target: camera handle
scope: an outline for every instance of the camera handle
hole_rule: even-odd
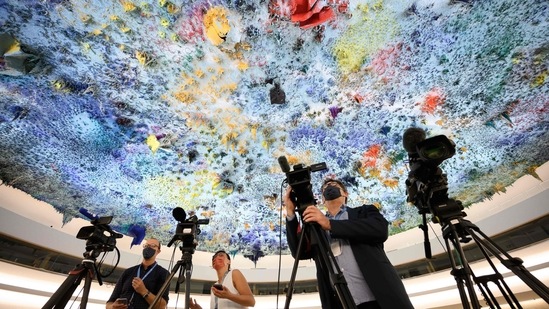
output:
[[[422,215],[422,224],[418,226],[423,232],[424,236],[424,248],[425,256],[428,260],[432,258],[432,254],[431,249],[429,238],[427,221],[425,212],[423,212]]]

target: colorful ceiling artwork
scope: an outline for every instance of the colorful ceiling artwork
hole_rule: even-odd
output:
[[[0,2],[0,177],[2,184],[17,188],[50,205],[63,214],[65,223],[80,215],[80,207],[98,216],[114,216],[110,226],[124,235],[139,238],[143,231],[168,243],[178,225],[171,212],[176,206],[211,222],[200,226],[197,250],[210,251],[223,248],[256,260],[262,256],[289,252],[281,228],[280,193],[285,176],[276,159],[285,155],[291,165],[325,163],[328,169],[310,173],[315,195],[325,177],[339,177],[350,187],[350,204],[375,203],[390,221],[392,234],[416,227],[420,219],[417,208],[405,202],[408,156],[402,145],[402,133],[409,127],[422,128],[429,137],[444,134],[456,143],[456,154],[439,165],[448,176],[448,194],[468,206],[497,194],[522,176],[549,160],[549,81],[549,2],[536,0],[449,1],[431,0],[404,1],[298,0],[40,0],[9,0]]]

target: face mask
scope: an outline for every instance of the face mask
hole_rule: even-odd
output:
[[[329,201],[334,200],[340,197],[341,197],[341,192],[339,188],[335,186],[329,186],[324,189],[323,194],[325,200]]]
[[[144,259],[147,260],[151,258],[155,255],[156,251],[155,249],[148,247],[149,248],[144,248],[142,254]]]

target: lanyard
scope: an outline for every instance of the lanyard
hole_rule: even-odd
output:
[[[226,277],[229,272],[229,270],[227,270],[223,276],[221,280],[222,281],[218,283],[223,284],[224,281]],[[218,309],[218,297],[216,297],[214,298],[215,304],[215,309]]]
[[[149,268],[143,277],[141,278],[140,273],[141,267],[142,266],[138,267],[137,273],[137,277],[138,277],[142,279],[144,282],[144,280],[149,274],[158,264],[156,262],[153,267]]]
[[[140,269],[141,271],[141,265],[138,267],[137,272],[137,276],[144,281],[144,280],[158,264],[158,263],[154,262],[156,263],[152,266],[154,267],[149,268],[143,277],[141,278],[141,274]],[[134,291],[131,296],[129,302],[132,303],[135,293],[135,291]]]

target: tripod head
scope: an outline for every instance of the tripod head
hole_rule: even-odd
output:
[[[292,189],[291,198],[299,212],[301,214],[305,208],[311,205],[316,205],[316,200],[312,191],[311,178],[311,173],[317,171],[326,170],[327,166],[324,162],[311,165],[306,167],[302,164],[297,164],[293,166],[293,171],[291,171],[289,164],[285,156],[282,156],[277,159],[282,170],[286,175],[288,184]]]
[[[196,215],[193,215],[186,219],[186,214],[184,210],[180,207],[173,208],[172,214],[177,221],[180,221],[177,225],[175,234],[167,245],[169,247],[177,240],[181,241],[182,245],[181,245],[180,249],[184,252],[194,253],[196,247],[198,243],[195,237],[200,234],[201,230],[199,229],[199,225],[204,224],[209,224],[210,219],[198,219]]]

